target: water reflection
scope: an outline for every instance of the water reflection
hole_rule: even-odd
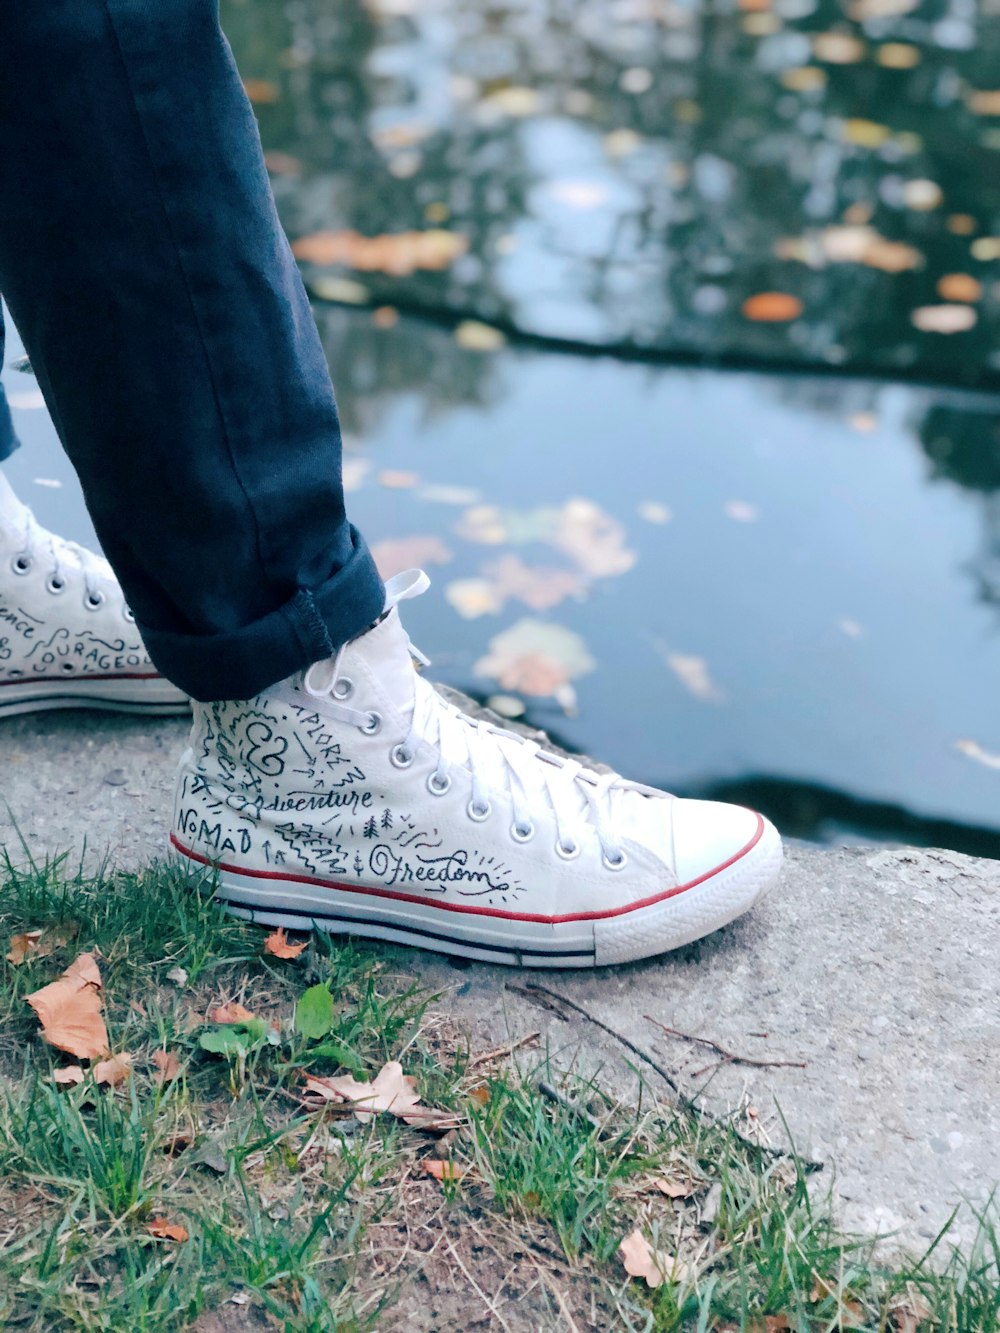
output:
[[[708,360],[744,359],[853,368],[968,382],[996,378],[1000,191],[1000,20],[989,7],[964,0],[856,0],[847,8],[814,0],[747,0],[708,7],[665,0],[529,0],[494,5],[468,0],[302,0],[280,6],[256,0],[226,0],[224,18],[257,104],[286,223],[294,237],[350,227],[368,236],[410,228],[443,227],[469,238],[468,254],[443,272],[365,273],[372,299],[464,311],[533,333],[589,343],[647,348]],[[743,316],[746,300],[767,292],[781,293],[801,315],[773,323]]]

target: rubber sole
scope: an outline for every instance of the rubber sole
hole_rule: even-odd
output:
[[[758,834],[745,850],[723,866],[659,900],[613,915],[544,921],[451,911],[441,905],[394,898],[367,886],[337,886],[221,863],[215,865],[218,875],[217,899],[233,914],[262,925],[305,931],[313,929],[423,948],[437,952],[516,967],[587,968],[627,962],[663,954],[709,934],[745,913],[772,886],[782,863],[781,837],[768,821],[761,819]],[[213,864],[171,835],[173,858],[200,870]]]
[[[190,712],[190,702],[178,689],[159,675],[84,680],[0,681],[0,718],[38,712],[73,709],[91,709],[159,716],[180,715]]]

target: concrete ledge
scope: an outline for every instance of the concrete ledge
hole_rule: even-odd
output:
[[[792,848],[779,886],[750,917],[696,945],[652,962],[589,974],[530,974],[650,1052],[707,1109],[755,1108],[743,1126],[783,1142],[782,1115],[800,1152],[828,1163],[845,1225],[865,1231],[898,1231],[903,1242],[919,1247],[938,1232],[956,1203],[981,1204],[1000,1180],[1000,864],[943,851]],[[169,816],[173,765],[188,730],[184,720],[149,721],[71,712],[14,719],[0,726],[0,841],[18,858],[17,829],[35,857],[89,847],[92,858],[110,849],[114,860],[132,866],[162,853]],[[602,1065],[610,1081],[626,1091],[635,1084],[622,1046],[579,1015],[561,1016],[507,986],[527,976],[476,964],[459,968],[433,955],[392,951],[430,987],[451,990],[453,1011],[485,1045],[540,1029],[561,1058]],[[804,1065],[740,1065],[699,1042],[665,1035],[646,1018],[759,1061],[789,1061]],[[968,1239],[974,1222],[967,1208],[955,1226],[955,1239]],[[668,1090],[647,1070],[649,1088],[659,1096]]]

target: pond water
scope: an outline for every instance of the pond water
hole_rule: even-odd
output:
[[[454,0],[225,1],[222,14],[258,114],[282,216],[304,265],[344,416],[351,509],[386,571],[424,563],[435,585],[406,615],[415,642],[434,659],[434,674],[649,782],[683,792],[735,796],[771,813],[785,833],[822,841],[886,838],[998,854],[1000,822],[1000,396],[1000,362],[992,344],[1000,309],[1000,109],[997,18],[965,1],[854,0],[848,10],[811,0],[747,0],[709,10],[671,0],[530,0],[498,6]],[[4,372],[25,447],[9,467],[43,519],[82,540],[92,536],[78,491],[28,375]]]

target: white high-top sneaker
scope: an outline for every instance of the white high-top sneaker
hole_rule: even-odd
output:
[[[42,528],[0,472],[0,717],[34,711],[83,707],[158,714],[185,712],[189,706],[188,697],[160,675],[150,661],[113,571],[103,558]]]
[[[779,834],[762,816],[735,806],[676,798],[552,754],[532,740],[469,717],[444,700],[416,671],[396,604],[428,587],[427,575],[412,570],[387,584],[387,615],[337,654],[244,703],[195,704],[192,743],[181,759],[171,843],[177,857],[218,869],[218,895],[236,913],[265,924],[367,936],[495,962],[534,966],[589,967],[657,955],[708,934],[748,910],[777,874],[782,856]]]

